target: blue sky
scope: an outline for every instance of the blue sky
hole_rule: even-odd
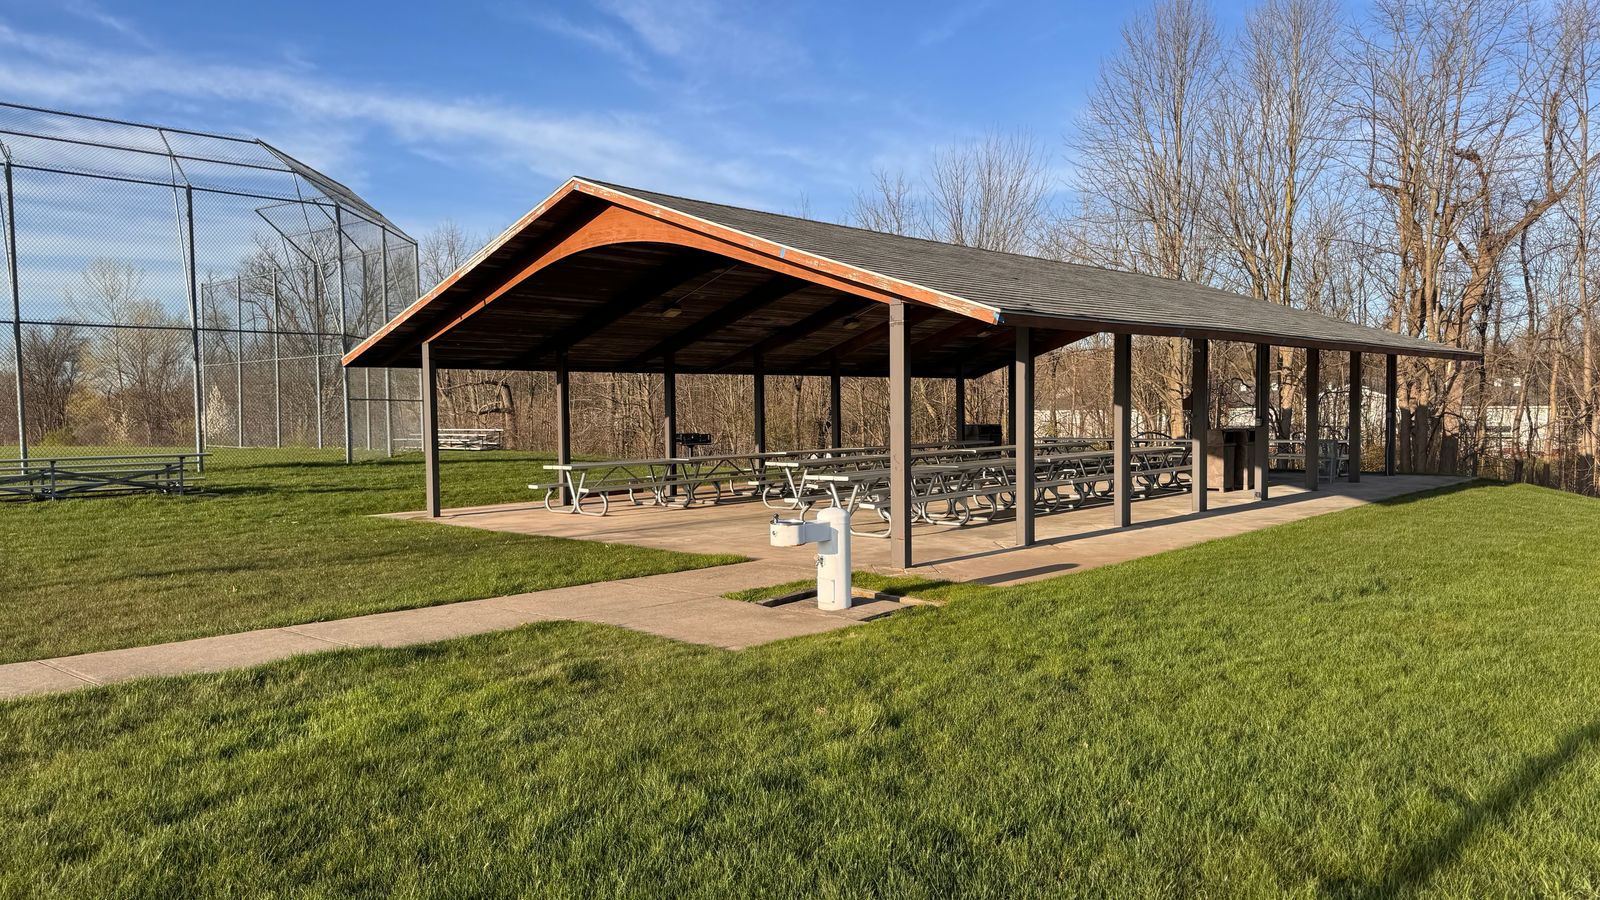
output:
[[[823,218],[841,218],[874,167],[916,169],[932,148],[994,130],[1026,129],[1056,155],[1059,180],[1068,173],[1063,144],[1103,57],[1115,49],[1127,7],[1118,4],[1025,2],[745,4],[722,0],[441,3],[227,3],[0,0],[0,99],[263,138],[345,182],[414,235],[449,217],[476,235],[498,231],[572,174]],[[1218,2],[1223,27],[1237,23],[1245,3]]]

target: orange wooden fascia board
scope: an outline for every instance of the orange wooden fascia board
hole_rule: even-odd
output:
[[[995,309],[973,301],[796,249],[664,206],[647,202],[630,194],[575,178],[574,185],[578,191],[628,207],[642,213],[715,238],[727,244],[744,248],[768,260],[796,264],[807,270],[900,299],[907,299],[994,324],[1002,321],[1001,313]],[[839,288],[854,293],[860,293],[859,289]],[[806,276],[806,280],[818,280],[813,276]]]
[[[480,263],[575,190],[613,204],[592,221],[512,275],[487,296],[433,330],[418,343],[436,340],[542,269],[572,254],[606,245],[643,242],[662,243],[699,249],[878,302],[891,303],[901,299],[924,304],[988,323],[1001,322],[1000,312],[970,301],[797,250],[636,198],[632,195],[573,178],[404,311],[344,356],[342,362],[348,365],[371,346],[425,308]],[[618,216],[619,212],[631,213],[632,217]]]
[[[354,348],[343,356],[341,362],[346,365],[362,355],[367,349],[420,312],[484,260],[540,218],[574,190],[578,179],[570,179],[559,188],[473,255],[453,272]]]

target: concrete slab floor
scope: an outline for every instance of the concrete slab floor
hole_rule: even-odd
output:
[[[438,521],[453,526],[624,543],[695,552],[711,547],[753,558],[746,563],[191,640],[0,666],[0,699],[52,693],[143,677],[217,671],[346,647],[396,647],[512,628],[535,621],[569,620],[605,623],[684,641],[735,650],[785,638],[860,625],[865,609],[843,614],[821,612],[811,601],[768,607],[724,599],[722,593],[809,578],[815,573],[811,548],[773,548],[768,544],[767,523],[775,512],[751,501],[684,509],[614,505],[608,517],[555,514],[532,502],[447,511]],[[1008,520],[964,526],[918,526],[912,533],[917,575],[932,579],[1012,584],[1071,573],[1346,508],[1458,483],[1465,479],[1424,476],[1366,476],[1359,484],[1326,483],[1315,493],[1287,479],[1272,485],[1273,500],[1261,504],[1246,492],[1210,494],[1211,511],[1192,514],[1189,495],[1173,495],[1136,503],[1132,528],[1113,528],[1111,509],[1100,507],[1040,517],[1037,546],[1013,548],[1014,523]],[[856,568],[887,572],[887,540],[859,536],[852,541]],[[901,605],[881,600],[871,604],[873,613],[893,611]],[[858,513],[858,526],[879,526]],[[395,518],[426,518],[420,513],[401,513]]]
[[[1113,510],[1106,505],[1038,517],[1036,546],[1015,548],[1013,519],[959,526],[917,525],[912,538],[916,574],[931,578],[1005,585],[1058,576],[1339,510],[1463,482],[1462,478],[1413,475],[1364,475],[1361,482],[1324,482],[1317,491],[1307,491],[1298,473],[1274,476],[1266,503],[1258,502],[1250,491],[1209,492],[1207,513],[1192,513],[1190,494],[1173,494],[1133,503],[1134,526],[1119,529],[1113,525]],[[764,561],[791,563],[797,569],[811,561],[808,548],[773,548],[768,544],[767,523],[776,512],[750,500],[683,509],[613,503],[607,517],[554,513],[533,502],[446,510],[437,523],[523,534],[539,534],[694,552],[710,547]],[[852,545],[855,568],[890,573],[887,539],[856,536]],[[862,530],[878,530],[882,524],[872,512],[858,512],[853,523]],[[425,513],[395,513],[394,518],[425,519]]]

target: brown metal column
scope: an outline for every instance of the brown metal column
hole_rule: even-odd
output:
[[[1269,499],[1269,486],[1268,481],[1271,458],[1270,409],[1271,345],[1258,343],[1255,347],[1254,369],[1256,421],[1253,465],[1256,499],[1263,501]]]
[[[964,430],[966,422],[966,378],[958,372],[954,380],[954,431],[953,440],[959,442],[964,440]]]
[[[557,462],[562,465],[571,464],[570,383],[570,373],[568,367],[566,350],[557,352],[555,376],[555,383],[557,398],[556,422],[557,438]],[[564,472],[558,473],[560,477],[560,505],[565,506],[570,502],[570,493]]]
[[[1013,433],[1015,437],[1015,451],[1016,543],[1020,546],[1032,546],[1035,542],[1035,467],[1034,360],[1032,350],[1031,331],[1026,325],[1015,328],[1015,353],[1012,370],[1015,374],[1011,406],[1014,411]]]
[[[903,301],[895,300],[890,307],[889,360],[889,407],[890,503],[891,509],[889,566],[896,568],[909,568],[912,564],[910,449],[910,415],[911,411],[908,328],[906,321],[907,308]]]
[[[676,375],[674,356],[670,351],[664,357],[663,380],[663,396],[664,456],[670,459],[676,457],[677,447]],[[667,471],[669,482],[676,479],[677,472],[676,467],[668,464]],[[669,497],[675,497],[678,493],[676,487],[669,487],[666,492]]]
[[[1113,359],[1113,430],[1114,475],[1113,496],[1115,526],[1125,527],[1131,524],[1131,504],[1132,484],[1130,451],[1132,446],[1131,372],[1131,335],[1119,334],[1114,336]]]
[[[842,381],[839,358],[836,354],[831,361],[830,386],[830,447],[837,450],[843,446],[842,437]]]
[[[1016,384],[1017,372],[1014,359],[1008,366],[1007,389],[1004,406],[1006,414],[1003,418],[1004,426],[1004,444],[1016,444],[1014,399],[1016,394]]]
[[[759,351],[754,358],[754,372],[752,380],[753,400],[753,422],[755,453],[767,453],[766,412],[766,379],[764,357]]]
[[[1384,435],[1384,475],[1391,476],[1396,475],[1397,403],[1398,384],[1397,355],[1389,353],[1386,357]]]
[[[437,386],[437,372],[430,341],[421,344],[422,393],[421,403],[421,440],[424,457],[424,473],[426,497],[426,511],[430,517],[438,517],[440,513],[440,479],[438,449]]]
[[[1209,342],[1204,339],[1192,339],[1191,344],[1192,349],[1191,384],[1191,415],[1190,426],[1191,452],[1192,510],[1196,512],[1206,512],[1208,497],[1208,477],[1207,468],[1209,417]]]
[[[1361,480],[1363,392],[1362,373],[1362,354],[1358,352],[1350,352],[1348,424],[1349,457],[1347,478],[1350,483],[1357,483]]]
[[[1320,449],[1320,352],[1315,349],[1307,347],[1305,367],[1305,399],[1306,405],[1304,454],[1306,490],[1319,490]]]
[[[673,354],[665,355],[663,374],[663,419],[664,435],[663,454],[668,458],[676,457],[677,445],[676,377]]]

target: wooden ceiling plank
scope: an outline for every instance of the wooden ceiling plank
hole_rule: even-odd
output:
[[[834,358],[846,359],[866,349],[876,347],[888,340],[889,323],[883,322],[863,332],[851,336],[829,348],[806,359],[795,367],[800,370],[806,370],[813,366],[820,366]],[[929,307],[918,305],[911,305],[907,311],[907,327],[914,327],[936,315],[938,311]],[[985,323],[974,323],[981,326]]]
[[[812,285],[808,282],[786,275],[776,275],[653,346],[630,361],[631,366],[642,365],[653,359],[682,350],[702,339],[752,314]]]
[[[613,324],[619,319],[692,280],[719,268],[728,268],[729,260],[707,254],[695,253],[648,272],[601,307],[591,311],[547,338],[525,353],[515,358],[511,364],[513,368],[537,363],[543,357],[560,349],[568,349]]]
[[[848,297],[834,302],[792,324],[780,329],[761,341],[725,359],[711,367],[708,371],[719,372],[746,358],[752,357],[758,353],[764,356],[772,351],[809,336],[826,326],[860,312],[870,302]]]

